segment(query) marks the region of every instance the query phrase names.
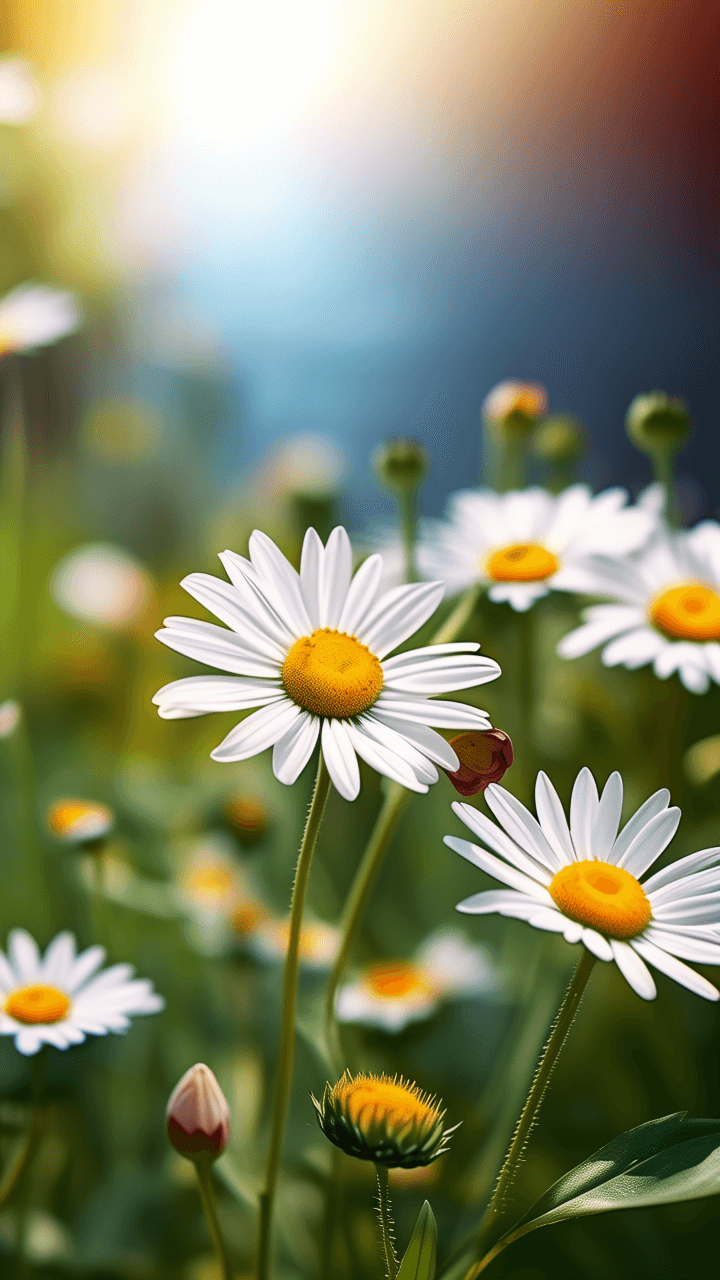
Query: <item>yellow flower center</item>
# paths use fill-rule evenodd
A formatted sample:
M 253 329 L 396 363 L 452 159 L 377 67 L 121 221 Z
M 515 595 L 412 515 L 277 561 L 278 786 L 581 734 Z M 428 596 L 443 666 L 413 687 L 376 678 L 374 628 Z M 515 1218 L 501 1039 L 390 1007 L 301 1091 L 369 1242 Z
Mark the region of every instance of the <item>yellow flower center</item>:
M 554 877 L 549 887 L 550 895 L 564 915 L 605 935 L 619 939 L 632 938 L 642 932 L 651 919 L 651 907 L 645 892 L 635 877 L 624 869 L 599 861 L 587 860 L 565 866 Z
M 560 563 L 555 555 L 539 544 L 525 543 L 517 543 L 498 550 L 489 557 L 486 566 L 487 573 L 493 580 L 502 582 L 509 581 L 528 582 L 542 580 L 557 572 Z
M 657 596 L 651 604 L 649 612 L 652 622 L 667 635 L 673 638 L 695 641 L 711 641 L 720 639 L 720 594 L 701 583 L 690 582 L 671 589 Z
M 249 902 L 238 907 L 232 915 L 232 922 L 234 930 L 239 937 L 247 937 L 253 933 L 257 927 L 266 916 L 266 911 L 260 904 Z
M 187 875 L 185 886 L 189 896 L 200 899 L 205 898 L 214 902 L 221 900 L 235 889 L 235 878 L 229 870 L 223 866 L 210 867 L 192 869 Z
M 411 1125 L 419 1126 L 437 1117 L 437 1109 L 416 1089 L 407 1087 L 386 1078 L 378 1077 L 360 1077 L 340 1084 L 336 1087 L 345 1112 L 353 1124 L 362 1129 L 366 1126 L 381 1121 L 388 1131 L 398 1133 Z
M 48 813 L 48 824 L 52 832 L 59 837 L 68 840 L 81 840 L 94 839 L 106 834 L 110 829 L 113 819 L 110 810 L 101 804 L 76 800 L 64 800 L 52 806 Z
M 13 992 L 5 1001 L 4 1010 L 8 1015 L 25 1024 L 51 1024 L 61 1021 L 68 1012 L 71 1002 L 67 995 L 55 987 L 38 984 L 21 988 Z
M 367 710 L 377 699 L 383 687 L 383 674 L 380 662 L 370 650 L 353 636 L 326 628 L 297 640 L 289 650 L 282 668 L 282 678 L 285 689 L 296 704 L 315 714 L 331 718 L 347 719 Z
M 425 995 L 431 992 L 430 984 L 424 971 L 417 966 L 401 961 L 373 965 L 366 971 L 365 980 L 370 992 L 376 997 L 389 1000 L 402 999 L 411 995 Z

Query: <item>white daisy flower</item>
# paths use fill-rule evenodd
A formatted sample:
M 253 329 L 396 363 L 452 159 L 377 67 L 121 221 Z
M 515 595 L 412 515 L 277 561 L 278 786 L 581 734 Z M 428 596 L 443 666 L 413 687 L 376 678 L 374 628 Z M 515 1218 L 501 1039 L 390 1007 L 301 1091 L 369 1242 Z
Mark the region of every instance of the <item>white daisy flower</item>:
M 437 767 L 457 769 L 457 757 L 444 738 L 429 727 L 488 728 L 486 712 L 454 701 L 430 701 L 435 694 L 479 685 L 500 676 L 498 663 L 476 655 L 477 643 L 453 643 L 411 650 L 389 659 L 387 655 L 427 621 L 443 597 L 443 583 L 408 584 L 383 593 L 377 588 L 382 574 L 382 557 L 370 556 L 353 577 L 351 544 L 343 527 L 333 530 L 325 548 L 314 529 L 306 531 L 299 575 L 267 536 L 255 530 L 250 539 L 250 561 L 227 550 L 220 557 L 231 583 L 203 574 L 190 574 L 181 585 L 231 629 L 184 617 L 170 617 L 156 637 L 177 652 L 235 675 L 189 677 L 167 685 L 153 697 L 162 718 L 182 718 L 214 712 L 260 708 L 234 728 L 210 755 L 220 762 L 245 760 L 272 746 L 274 775 L 285 784 L 293 784 L 307 763 L 319 736 L 325 761 L 335 787 L 348 801 L 358 796 L 360 781 L 357 754 L 379 772 L 415 791 L 424 792 L 438 779 Z
M 142 619 L 152 599 L 153 592 L 151 580 L 141 564 L 131 555 L 122 549 L 111 544 L 98 543 L 78 547 L 63 557 L 53 571 L 49 585 L 51 594 L 58 605 L 69 616 L 110 629 L 120 629 Z
M 76 799 L 64 799 L 54 803 L 47 812 L 47 821 L 49 828 L 54 835 L 65 843 L 79 845 L 100 840 L 109 834 L 114 825 L 114 815 L 107 806 L 99 802 Z
M 657 523 L 656 513 L 645 504 L 627 508 L 628 493 L 618 487 L 594 496 L 585 485 L 573 485 L 557 496 L 538 487 L 501 494 L 485 488 L 458 492 L 449 500 L 448 519 L 423 526 L 418 559 L 427 575 L 442 579 L 454 594 L 479 581 L 487 584 L 492 602 L 507 602 L 517 611 L 525 612 L 551 589 L 582 590 L 584 580 L 578 570 L 586 557 L 601 553 L 622 556 L 644 545 Z
M 471 944 L 457 930 L 442 930 L 428 938 L 412 960 L 385 960 L 368 965 L 339 989 L 336 1000 L 336 1016 L 340 1021 L 375 1026 L 393 1033 L 401 1031 L 410 1023 L 423 1020 L 432 1015 L 444 999 L 493 991 L 499 987 L 498 974 L 485 949 Z
M 589 594 L 612 597 L 614 603 L 592 606 L 583 612 L 584 625 L 566 635 L 557 647 L 561 657 L 576 658 L 603 644 L 602 661 L 607 666 L 623 665 L 632 670 L 652 662 L 656 676 L 664 680 L 677 670 L 684 687 L 695 693 L 706 693 L 711 679 L 720 684 L 720 524 L 707 520 L 691 531 L 671 532 L 664 528 L 640 555 L 622 562 L 600 555 L 586 562 L 584 590 Z
M 320 971 L 330 970 L 336 956 L 339 942 L 339 931 L 336 927 L 321 921 L 309 921 L 303 924 L 300 932 L 299 953 L 300 962 L 303 967 Z M 267 962 L 283 962 L 287 954 L 290 934 L 290 922 L 288 918 L 276 917 L 257 920 L 247 938 L 248 948 L 257 959 Z
M 710 1000 L 720 1000 L 720 992 L 681 960 L 720 965 L 720 847 L 706 849 L 668 865 L 640 884 L 640 879 L 672 840 L 680 820 L 680 809 L 668 807 L 670 793 L 664 788 L 650 797 L 618 833 L 623 795 L 623 783 L 617 771 L 609 777 L 600 799 L 592 773 L 583 767 L 572 789 L 569 827 L 557 793 L 545 773 L 539 772 L 536 785 L 537 820 L 510 792 L 492 783 L 484 794 L 500 828 L 469 804 L 454 803 L 454 812 L 494 853 L 465 840 L 446 835 L 444 843 L 508 887 L 479 893 L 458 904 L 458 911 L 474 914 L 496 913 L 525 920 L 534 927 L 562 933 L 568 943 L 581 943 L 601 961 L 615 961 L 627 982 L 645 1000 L 656 998 L 656 988 L 645 961 L 690 990 Z
M 25 284 L 15 289 L 0 300 L 0 357 L 18 351 L 25 351 L 51 344 L 77 329 L 82 322 L 82 313 L 76 300 L 71 293 L 40 285 Z
M 149 1014 L 162 1011 L 165 1001 L 153 991 L 151 981 L 133 978 L 134 969 L 129 964 L 116 964 L 97 975 L 105 957 L 105 949 L 94 945 L 77 956 L 73 934 L 66 932 L 59 933 L 41 958 L 36 942 L 23 928 L 10 932 L 7 957 L 0 951 L 0 1035 L 14 1035 L 16 1050 L 25 1055 L 34 1055 L 45 1043 L 62 1050 L 83 1042 L 87 1035 L 105 1035 L 110 1032 L 122 1033 L 130 1027 L 130 1015 Z

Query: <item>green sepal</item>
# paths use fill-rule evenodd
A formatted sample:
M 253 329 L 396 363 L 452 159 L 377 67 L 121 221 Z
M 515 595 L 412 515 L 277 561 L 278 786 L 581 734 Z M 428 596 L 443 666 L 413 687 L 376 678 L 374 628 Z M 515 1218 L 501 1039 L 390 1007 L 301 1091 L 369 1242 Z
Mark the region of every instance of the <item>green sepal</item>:
M 397 1275 L 397 1280 L 434 1280 L 436 1272 L 437 1248 L 437 1225 L 430 1204 L 426 1199 L 420 1211 L 406 1252 Z

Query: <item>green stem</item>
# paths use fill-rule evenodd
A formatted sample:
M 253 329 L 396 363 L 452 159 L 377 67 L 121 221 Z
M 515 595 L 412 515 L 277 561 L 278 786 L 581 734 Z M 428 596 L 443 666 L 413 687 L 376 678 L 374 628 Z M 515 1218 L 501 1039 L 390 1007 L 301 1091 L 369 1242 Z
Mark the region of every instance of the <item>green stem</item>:
M 397 495 L 401 524 L 401 528 L 405 562 L 405 579 L 407 583 L 417 582 L 417 571 L 415 557 L 415 547 L 417 528 L 416 499 L 416 489 L 403 488 Z
M 212 1180 L 211 1167 L 211 1162 L 199 1159 L 194 1162 L 196 1171 L 200 1195 L 210 1234 L 217 1256 L 223 1280 L 232 1280 L 233 1274 L 231 1265 L 219 1221 L 215 1191 Z
M 337 1027 L 334 1017 L 334 1009 L 336 993 L 344 972 L 351 947 L 359 924 L 364 915 L 376 881 L 382 862 L 398 821 L 410 797 L 410 793 L 399 784 L 394 782 L 389 785 L 386 796 L 353 881 L 339 924 L 340 940 L 336 957 L 329 977 L 325 1001 L 325 1021 L 327 1042 L 339 1073 L 342 1066 L 340 1060 L 341 1052 Z
M 300 849 L 291 901 L 290 929 L 284 976 L 279 1051 L 270 1141 L 267 1162 L 265 1188 L 261 1195 L 258 1252 L 258 1280 L 267 1280 L 269 1272 L 274 1205 L 286 1126 L 293 1072 L 295 1011 L 298 981 L 300 935 L 305 894 L 311 861 L 330 787 L 330 778 L 321 750 L 313 795 Z
M 504 493 L 513 490 L 522 489 L 525 484 L 526 460 L 529 438 L 524 435 L 515 434 L 506 429 L 504 433 L 501 448 L 500 471 L 500 491 Z
M 381 1231 L 383 1254 L 387 1272 L 387 1280 L 396 1280 L 398 1268 L 398 1263 L 394 1248 L 394 1225 L 389 1194 L 389 1183 L 388 1168 L 375 1164 L 378 1186 L 378 1213 Z
M 674 528 L 679 527 L 679 516 L 673 480 L 673 466 L 675 454 L 675 449 L 660 448 L 655 450 L 650 454 L 655 481 L 661 484 L 664 488 L 666 500 L 665 513 L 668 524 Z
M 470 621 L 483 587 L 483 583 L 475 583 L 464 592 L 447 618 L 430 640 L 430 646 L 434 645 L 452 642 Z
M 534 1076 L 530 1090 L 516 1127 L 514 1135 L 489 1204 L 480 1227 L 477 1252 L 481 1259 L 488 1246 L 494 1246 L 502 1230 L 501 1224 L 507 1213 L 507 1199 L 530 1133 L 537 1116 L 554 1067 L 576 1015 L 583 993 L 595 963 L 595 957 L 585 947 L 559 1010 Z M 472 1268 L 465 1280 L 477 1274 Z

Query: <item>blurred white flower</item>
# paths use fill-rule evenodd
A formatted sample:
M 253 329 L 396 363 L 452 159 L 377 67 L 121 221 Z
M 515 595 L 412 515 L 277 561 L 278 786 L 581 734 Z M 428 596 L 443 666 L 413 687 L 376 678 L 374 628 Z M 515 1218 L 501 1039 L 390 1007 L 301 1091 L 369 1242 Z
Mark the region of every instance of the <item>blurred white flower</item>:
M 25 58 L 13 57 L 0 58 L 0 123 L 8 125 L 23 125 L 32 120 L 38 112 L 41 104 L 41 93 L 29 62 Z
M 49 111 L 51 124 L 57 136 L 67 142 L 98 151 L 105 151 L 117 145 L 128 132 L 131 122 L 131 106 L 127 91 L 118 75 L 110 67 L 86 65 L 75 68 L 56 83 L 50 94 Z
M 220 954 L 233 943 L 250 935 L 255 925 L 268 914 L 257 888 L 235 858 L 230 840 L 219 834 L 211 834 L 191 842 L 182 850 L 173 890 L 175 901 L 188 918 L 188 939 L 195 948 L 206 954 Z
M 77 329 L 82 322 L 82 313 L 79 304 L 73 294 L 42 285 L 24 284 L 16 288 L 0 300 L 0 357 L 15 352 L 29 351 L 35 348 L 49 345 Z
M 339 491 L 347 474 L 347 463 L 344 452 L 332 437 L 321 433 L 306 433 L 286 437 L 273 447 L 260 464 L 258 479 L 266 484 L 270 491 L 280 496 L 295 494 L 318 500 L 331 498 Z
M 138 561 L 127 552 L 111 544 L 97 543 L 80 547 L 66 555 L 54 569 L 50 582 L 50 592 L 62 610 L 71 616 L 106 628 L 120 628 L 136 622 L 143 617 L 152 597 L 152 586 L 148 574 Z
M 488 394 L 483 402 L 481 413 L 486 420 L 494 423 L 504 421 L 509 415 L 520 414 L 529 419 L 536 419 L 546 412 L 548 405 L 547 391 L 541 384 L 520 382 L 516 380 L 509 379 L 496 384 Z
M 460 932 L 450 929 L 436 932 L 427 939 L 411 961 L 391 960 L 372 963 L 340 987 L 336 1000 L 336 1015 L 340 1021 L 377 1026 L 389 1032 L 399 1032 L 410 1023 L 423 1020 L 432 1015 L 442 1001 L 450 998 L 497 991 L 500 985 L 499 976 L 485 948 L 470 944 Z
M 52 805 L 47 814 L 48 825 L 53 834 L 66 843 L 78 845 L 99 840 L 108 834 L 114 825 L 114 816 L 111 810 L 103 804 L 97 802 L 74 799 L 64 799 Z
M 19 724 L 22 716 L 22 709 L 20 703 L 12 698 L 0 703 L 0 739 L 5 738 L 9 738 L 13 733 Z
M 658 525 L 652 502 L 628 508 L 628 495 L 622 488 L 609 489 L 594 497 L 585 485 L 573 485 L 557 496 L 538 487 L 502 494 L 486 489 L 460 491 L 450 498 L 447 521 L 428 522 L 422 529 L 417 561 L 427 576 L 444 580 L 453 594 L 477 582 L 487 583 L 489 600 L 508 603 L 517 611 L 525 611 L 552 589 L 585 591 L 584 562 L 589 556 L 609 553 L 620 558 L 642 547 Z
M 339 942 L 339 932 L 335 927 L 320 921 L 308 921 L 301 927 L 299 950 L 300 962 L 303 967 L 318 970 L 327 970 L 332 966 Z M 261 921 L 254 929 L 250 941 L 250 950 L 260 960 L 274 962 L 284 961 L 287 951 L 290 932 L 290 921 L 285 918 L 272 918 Z
M 42 957 L 33 938 L 22 928 L 10 932 L 7 957 L 0 951 L 0 1035 L 14 1035 L 16 1049 L 23 1055 L 35 1055 L 45 1043 L 62 1050 L 83 1042 L 88 1034 L 105 1035 L 110 1032 L 122 1033 L 129 1028 L 131 1015 L 149 1014 L 161 1011 L 166 1002 L 154 992 L 151 981 L 133 979 L 134 968 L 127 964 L 117 964 L 96 975 L 106 956 L 103 947 L 92 946 L 77 956 L 73 934 L 65 932 L 58 934 Z
M 706 520 L 691 531 L 672 532 L 664 527 L 641 554 L 620 561 L 601 554 L 586 562 L 586 594 L 609 597 L 613 603 L 592 606 L 583 612 L 583 624 L 562 639 L 557 652 L 566 659 L 576 658 L 604 645 L 601 659 L 606 666 L 623 665 L 631 670 L 652 663 L 655 676 L 665 680 L 676 670 L 685 688 L 699 694 L 707 692 L 711 680 L 720 683 L 720 524 Z

